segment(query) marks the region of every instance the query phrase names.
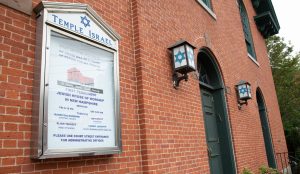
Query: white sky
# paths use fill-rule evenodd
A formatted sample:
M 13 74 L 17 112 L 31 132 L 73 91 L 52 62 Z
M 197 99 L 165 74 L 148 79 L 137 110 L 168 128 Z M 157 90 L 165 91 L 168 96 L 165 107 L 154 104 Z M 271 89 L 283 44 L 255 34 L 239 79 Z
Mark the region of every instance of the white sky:
M 273 5 L 275 9 L 276 14 L 279 21 L 280 27 L 281 27 L 279 31 L 279 36 L 285 38 L 285 41 L 291 41 L 292 45 L 294 45 L 294 51 L 299 53 L 300 49 L 300 22 L 299 24 L 300 18 L 300 0 L 272 0 Z

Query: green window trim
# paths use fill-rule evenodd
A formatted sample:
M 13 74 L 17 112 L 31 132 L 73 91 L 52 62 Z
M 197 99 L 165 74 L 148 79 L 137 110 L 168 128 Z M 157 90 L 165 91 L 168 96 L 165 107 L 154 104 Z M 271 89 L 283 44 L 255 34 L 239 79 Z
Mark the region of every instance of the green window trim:
M 215 20 L 217 20 L 216 14 L 213 12 L 212 7 L 211 0 L 196 0 L 208 14 Z
M 208 8 L 212 10 L 211 1 L 209 0 L 201 0 Z
M 256 60 L 256 57 L 254 47 L 252 36 L 251 32 L 250 27 L 249 21 L 245 6 L 244 5 L 242 1 L 243 0 L 238 0 L 239 8 L 243 29 L 245 40 L 246 45 L 248 54 Z

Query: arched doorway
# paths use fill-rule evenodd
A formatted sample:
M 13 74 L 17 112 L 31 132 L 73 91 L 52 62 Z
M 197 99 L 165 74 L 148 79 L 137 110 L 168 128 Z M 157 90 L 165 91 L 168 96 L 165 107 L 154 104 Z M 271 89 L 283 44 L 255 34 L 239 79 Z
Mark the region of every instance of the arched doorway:
M 276 162 L 275 160 L 273 147 L 271 135 L 270 133 L 269 122 L 267 117 L 266 108 L 263 96 L 261 90 L 258 88 L 256 91 L 256 96 L 257 102 L 260 118 L 262 129 L 264 140 L 265 147 L 266 151 L 267 158 L 269 167 L 276 168 Z
M 209 163 L 210 167 L 211 174 L 235 174 L 236 172 L 234 156 L 231 135 L 225 100 L 223 80 L 218 66 L 212 53 L 209 49 L 204 48 L 199 51 L 197 58 L 198 60 L 197 66 L 199 74 L 199 80 L 202 102 L 202 107 L 204 119 L 205 126 L 206 140 L 208 148 Z

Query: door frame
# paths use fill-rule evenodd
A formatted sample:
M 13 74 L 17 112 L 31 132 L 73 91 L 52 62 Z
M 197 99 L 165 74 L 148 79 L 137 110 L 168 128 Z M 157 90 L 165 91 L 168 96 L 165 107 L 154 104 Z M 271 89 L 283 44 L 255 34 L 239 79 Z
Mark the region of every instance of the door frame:
M 266 148 L 266 144 L 264 135 L 263 134 L 263 139 L 265 147 L 266 155 L 268 163 L 268 166 L 273 168 L 277 168 L 277 164 L 274 147 L 272 134 L 270 126 L 270 122 L 269 119 L 266 105 L 264 97 L 262 91 L 259 87 L 257 87 L 256 92 L 256 99 L 257 105 L 261 126 L 262 128 L 262 115 L 260 114 L 260 110 L 259 97 L 261 101 L 260 101 L 264 110 L 264 114 L 263 116 L 265 117 L 269 136 L 270 140 L 271 146 L 272 149 L 270 149 L 272 153 L 272 155 L 271 153 L 274 163 L 275 166 L 270 166 L 268 157 L 268 153 Z
M 216 58 L 210 49 L 206 47 L 202 47 L 199 51 L 197 57 L 197 69 L 199 73 L 199 84 L 200 94 L 202 98 L 202 95 L 201 91 L 204 87 L 204 89 L 211 91 L 215 101 L 215 107 L 215 111 L 220 113 L 223 115 L 224 121 L 223 125 L 226 133 L 226 141 L 228 142 L 225 142 L 228 149 L 228 154 L 230 157 L 230 161 L 229 170 L 231 170 L 231 173 L 235 174 L 237 173 L 236 160 L 234 150 L 231 126 L 229 117 L 228 108 L 227 104 L 228 105 L 225 94 L 224 82 L 223 79 L 222 72 Z M 213 81 L 215 82 L 210 85 L 202 82 L 200 80 L 201 73 L 200 69 L 200 65 L 203 61 L 203 64 L 208 64 L 211 66 L 209 66 L 211 73 L 213 73 L 214 78 Z M 203 116 L 204 125 L 205 124 L 205 120 Z M 222 107 L 216 107 L 216 105 L 217 105 Z M 206 139 L 206 144 L 207 142 L 207 137 Z M 218 105 L 216 102 L 219 102 Z M 206 137 L 206 133 L 205 131 L 205 135 Z M 222 163 L 224 164 L 224 160 L 223 162 Z M 211 171 L 211 166 L 210 169 Z

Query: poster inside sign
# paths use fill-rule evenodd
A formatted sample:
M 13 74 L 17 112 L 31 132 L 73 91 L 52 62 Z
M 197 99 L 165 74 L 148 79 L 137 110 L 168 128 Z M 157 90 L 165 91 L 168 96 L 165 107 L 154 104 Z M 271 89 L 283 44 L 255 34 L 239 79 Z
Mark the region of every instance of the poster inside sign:
M 115 105 L 114 101 L 114 53 L 105 50 L 79 41 L 61 34 L 52 31 L 50 39 L 49 79 L 48 98 L 48 148 L 51 149 L 112 147 L 115 146 L 115 116 L 114 109 Z

